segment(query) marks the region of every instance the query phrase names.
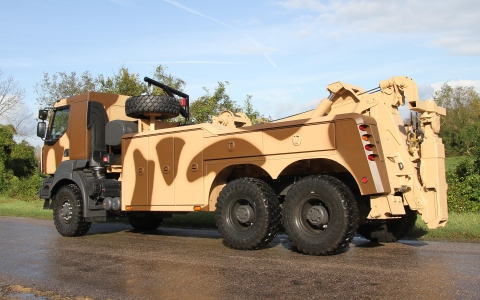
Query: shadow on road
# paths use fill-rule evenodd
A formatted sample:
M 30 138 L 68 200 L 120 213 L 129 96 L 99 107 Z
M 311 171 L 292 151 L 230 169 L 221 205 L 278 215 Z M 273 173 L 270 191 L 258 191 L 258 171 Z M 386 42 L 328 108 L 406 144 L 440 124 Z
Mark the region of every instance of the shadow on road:
M 221 237 L 217 230 L 209 229 L 202 229 L 180 228 L 176 228 L 160 227 L 155 230 L 149 230 L 145 231 L 133 229 L 130 225 L 121 223 L 93 223 L 87 235 L 88 236 L 110 234 L 121 232 L 133 233 L 138 234 L 149 235 L 172 236 L 184 237 L 207 238 L 217 239 Z

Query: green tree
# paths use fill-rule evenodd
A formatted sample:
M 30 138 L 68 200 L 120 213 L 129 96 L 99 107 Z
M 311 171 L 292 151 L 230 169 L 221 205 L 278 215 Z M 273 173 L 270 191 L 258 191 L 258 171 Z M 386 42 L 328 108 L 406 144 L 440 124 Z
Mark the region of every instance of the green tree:
M 193 102 L 190 107 L 192 121 L 195 123 L 211 122 L 213 116 L 217 116 L 223 111 L 228 110 L 234 112 L 244 112 L 251 121 L 253 125 L 259 124 L 261 118 L 264 121 L 271 121 L 271 117 L 266 117 L 253 107 L 251 100 L 252 96 L 247 94 L 243 107 L 239 106 L 236 101 L 232 100 L 228 94 L 226 89 L 230 82 L 226 81 L 224 82 L 219 82 L 213 93 L 212 93 L 204 86 L 205 94 Z
M 34 199 L 38 197 L 37 192 L 40 185 L 41 179 L 36 173 L 37 160 L 35 157 L 35 149 L 23 140 L 17 144 L 13 138 L 16 133 L 13 125 L 0 125 L 0 193 L 13 197 L 28 199 Z
M 247 97 L 244 102 L 243 111 L 251 121 L 253 125 L 257 125 L 258 124 L 262 121 L 267 122 L 271 122 L 272 118 L 271 117 L 267 117 L 262 114 L 257 110 L 253 108 L 253 105 L 251 101 L 252 96 L 251 95 L 247 95 Z
M 91 91 L 97 91 L 99 88 L 98 81 L 92 76 L 90 72 L 86 71 L 79 76 L 74 71 L 69 74 L 65 72 L 56 72 L 51 76 L 47 73 L 43 73 L 43 80 L 35 85 L 35 90 L 37 94 L 37 102 L 40 107 L 53 107 L 54 103 L 58 100 Z
M 148 92 L 148 85 L 143 80 L 138 73 L 131 73 L 128 68 L 122 66 L 112 77 L 105 77 L 102 73 L 95 78 L 88 70 L 79 75 L 74 71 L 69 74 L 65 72 L 57 72 L 52 75 L 45 73 L 41 82 L 35 85 L 35 90 L 37 94 L 37 103 L 42 107 L 52 107 L 57 100 L 92 91 L 97 92 L 111 93 L 132 96 L 137 96 Z M 160 82 L 176 89 L 182 91 L 185 86 L 185 82 L 181 79 L 166 73 L 166 67 L 160 65 L 155 68 L 153 76 L 154 79 Z M 165 93 L 160 89 L 153 87 L 152 94 L 159 95 Z
M 480 212 L 480 189 L 478 188 L 480 184 L 480 146 L 476 146 L 471 149 L 471 156 L 464 158 L 454 171 L 447 172 L 448 196 L 448 200 L 449 210 L 457 212 Z
M 442 127 L 439 135 L 443 139 L 446 149 L 447 155 L 452 156 L 470 154 L 473 147 L 477 145 L 480 135 L 480 95 L 475 91 L 473 87 L 452 87 L 445 83 L 440 90 L 436 92 L 434 98 L 437 103 L 447 109 L 447 114 L 442 121 Z
M 96 80 L 97 90 L 100 92 L 133 96 L 138 96 L 143 93 L 147 92 L 147 84 L 141 80 L 139 74 L 130 73 L 128 69 L 122 66 L 119 71 L 112 77 L 107 77 L 107 79 L 104 79 L 103 75 L 99 75 Z
M 183 92 L 186 85 L 185 81 L 181 79 L 170 74 L 165 74 L 166 69 L 167 68 L 159 64 L 158 68 L 157 66 L 153 75 L 153 79 L 170 87 Z M 157 87 L 153 87 L 153 89 L 152 94 L 157 95 L 166 95 L 166 93 L 161 89 Z
M 154 86 L 149 88 L 148 86 L 138 74 L 130 72 L 129 69 L 122 66 L 112 77 L 106 77 L 101 74 L 94 78 L 90 72 L 86 71 L 79 75 L 75 72 L 68 73 L 64 72 L 58 72 L 51 75 L 45 73 L 41 82 L 34 85 L 38 96 L 37 101 L 41 107 L 52 107 L 57 100 L 79 94 L 91 91 L 137 96 L 145 93 L 149 93 L 155 95 L 167 95 L 163 90 Z M 226 110 L 234 112 L 242 111 L 242 107 L 237 104 L 227 93 L 227 87 L 230 83 L 226 82 L 219 82 L 213 93 L 204 87 L 205 93 L 206 94 L 191 102 L 190 111 L 191 115 L 191 119 L 194 123 L 211 122 L 211 118 Z M 178 90 L 183 91 L 186 85 L 185 81 L 177 77 L 166 72 L 166 67 L 160 65 L 156 67 L 152 77 L 159 82 Z M 258 124 L 259 118 L 269 121 L 270 117 L 266 118 L 253 108 L 250 95 L 248 95 L 244 103 L 243 110 L 251 120 L 253 124 Z M 175 121 L 179 121 L 183 118 L 179 117 Z
M 202 96 L 190 105 L 191 120 L 195 123 L 211 122 L 212 116 L 216 116 L 224 110 L 228 110 L 234 112 L 240 111 L 240 108 L 235 101 L 233 101 L 227 93 L 225 88 L 229 85 L 229 81 L 219 82 L 212 95 L 206 87 L 202 88 L 205 90 L 206 94 Z
M 13 138 L 15 131 L 12 125 L 0 125 L 0 193 L 3 193 L 8 190 L 9 183 L 12 178 L 13 174 L 12 170 L 8 169 L 9 163 L 9 159 L 14 147 L 15 143 Z

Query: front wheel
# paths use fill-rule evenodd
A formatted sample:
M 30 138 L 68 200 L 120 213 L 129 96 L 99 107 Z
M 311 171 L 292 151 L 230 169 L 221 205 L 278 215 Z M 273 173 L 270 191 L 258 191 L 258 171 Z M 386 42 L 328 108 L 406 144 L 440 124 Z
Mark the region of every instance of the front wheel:
M 218 229 L 226 244 L 235 249 L 251 250 L 258 249 L 265 246 L 274 239 L 281 225 L 281 211 L 279 202 L 276 195 L 270 186 L 263 181 L 255 178 L 242 178 L 231 181 L 223 188 L 218 198 L 215 218 Z
M 74 184 L 70 184 L 60 188 L 55 196 L 53 206 L 53 213 L 54 223 L 57 230 L 62 236 L 70 237 L 77 236 L 81 236 L 86 234 L 91 226 L 91 222 L 86 222 L 83 216 L 83 199 L 79 188 Z
M 286 232 L 295 248 L 301 252 L 312 255 L 327 255 L 334 254 L 347 247 L 353 239 L 358 227 L 358 210 L 357 203 L 353 194 L 349 188 L 342 181 L 330 176 L 323 175 L 319 176 L 312 176 L 306 177 L 297 182 L 289 191 L 283 204 L 283 221 Z

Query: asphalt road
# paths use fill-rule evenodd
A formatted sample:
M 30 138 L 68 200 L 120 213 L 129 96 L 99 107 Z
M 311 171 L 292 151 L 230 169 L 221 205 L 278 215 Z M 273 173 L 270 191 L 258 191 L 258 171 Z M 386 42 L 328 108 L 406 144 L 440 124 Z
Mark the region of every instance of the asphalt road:
M 21 285 L 43 291 L 53 291 L 61 297 L 81 296 L 100 299 L 329 299 L 480 299 L 480 243 L 458 243 L 403 241 L 393 244 L 373 244 L 361 238 L 355 238 L 349 249 L 338 255 L 326 257 L 315 257 L 293 252 L 287 236 L 281 234 L 266 249 L 255 251 L 242 251 L 230 249 L 223 245 L 217 231 L 161 228 L 151 233 L 132 232 L 128 225 L 118 224 L 94 224 L 86 236 L 74 238 L 61 237 L 56 231 L 52 221 L 6 217 L 0 217 L 0 286 Z

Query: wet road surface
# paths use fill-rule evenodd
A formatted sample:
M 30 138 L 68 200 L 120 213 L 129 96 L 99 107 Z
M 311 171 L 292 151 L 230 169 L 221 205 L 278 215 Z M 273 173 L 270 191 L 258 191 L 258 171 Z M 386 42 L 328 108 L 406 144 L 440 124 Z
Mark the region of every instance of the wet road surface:
M 43 291 L 52 291 L 63 297 L 82 296 L 99 299 L 336 299 L 480 299 L 480 243 L 454 243 L 407 241 L 393 244 L 373 244 L 361 238 L 355 238 L 349 249 L 338 255 L 326 257 L 309 256 L 293 252 L 287 236 L 281 234 L 266 249 L 255 251 L 240 251 L 224 247 L 217 231 L 162 228 L 156 231 L 147 233 L 132 232 L 130 226 L 122 224 L 94 224 L 86 236 L 74 238 L 61 237 L 54 228 L 53 221 L 21 218 L 0 217 L 0 286 L 11 285 L 21 285 Z

